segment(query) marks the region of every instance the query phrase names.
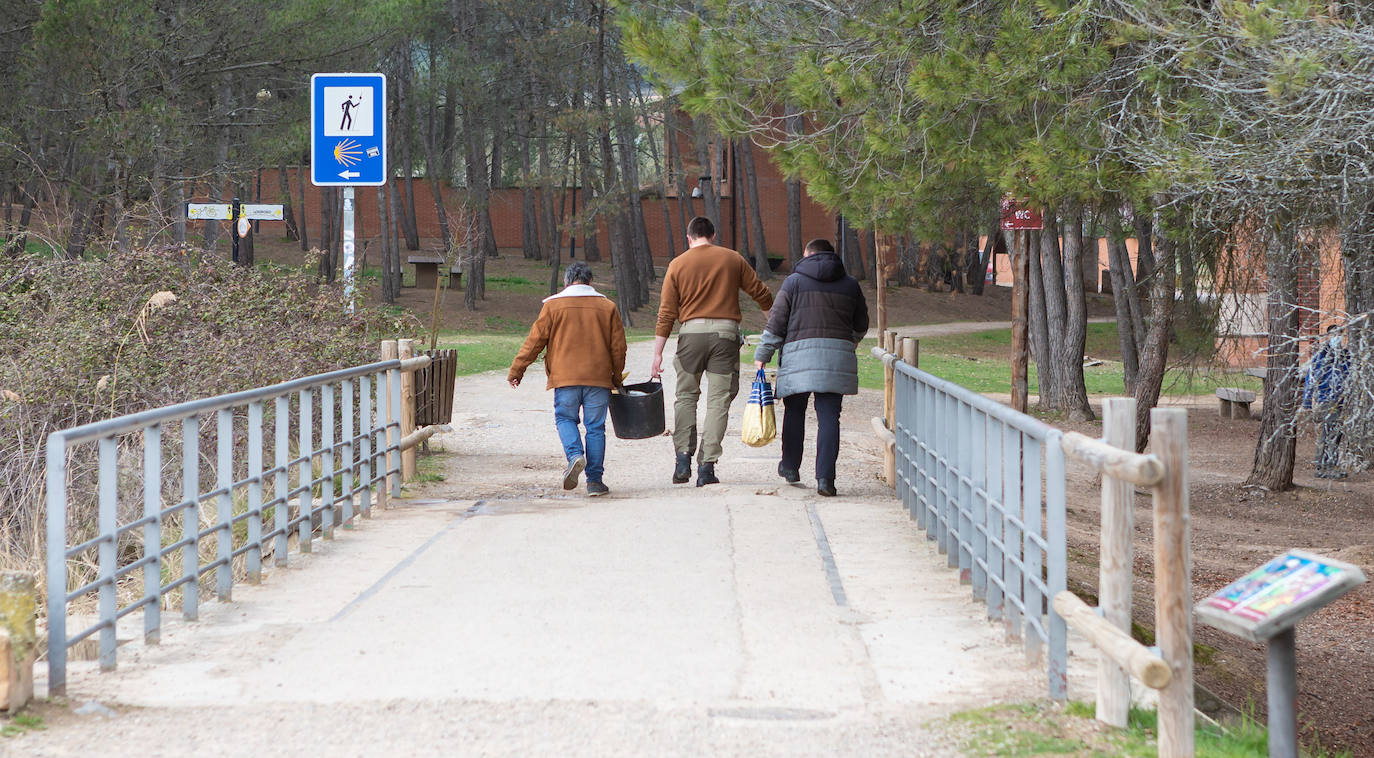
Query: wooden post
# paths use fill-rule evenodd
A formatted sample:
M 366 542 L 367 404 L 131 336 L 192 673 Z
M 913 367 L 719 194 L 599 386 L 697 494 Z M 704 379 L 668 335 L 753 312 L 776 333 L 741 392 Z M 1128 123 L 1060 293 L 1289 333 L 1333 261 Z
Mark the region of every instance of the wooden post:
M 895 432 L 895 371 L 892 362 L 884 361 L 883 427 L 891 434 Z M 891 487 L 896 487 L 895 436 L 889 436 L 884 447 L 884 462 L 883 471 L 884 481 Z M 896 356 L 898 337 L 895 331 L 884 330 L 879 333 L 880 344 L 885 352 Z
M 400 435 L 403 440 L 415 430 L 415 371 L 401 371 L 401 395 Z M 416 451 L 412 448 L 403 448 L 401 453 L 402 469 L 402 483 L 413 480 L 417 475 Z M 414 339 L 402 339 L 398 341 L 399 359 L 404 360 L 414 357 Z
M 1194 756 L 1194 705 L 1192 643 L 1190 520 L 1187 466 L 1187 411 L 1179 408 L 1156 408 L 1151 411 L 1151 438 L 1154 451 L 1164 464 L 1165 476 L 1154 492 L 1154 523 L 1156 638 L 1163 660 L 1170 666 L 1172 679 L 1158 694 L 1159 755 L 1188 757 Z
M 1013 232 L 1013 261 L 1012 330 L 1013 349 L 1011 383 L 1011 408 L 1024 413 L 1028 408 L 1028 364 L 1029 358 L 1028 335 L 1028 286 L 1029 268 L 1028 261 L 1030 232 Z
M 914 338 L 903 338 L 902 343 L 902 359 L 907 363 L 913 367 L 919 367 L 919 340 Z
M 399 346 L 397 340 L 383 340 L 381 344 L 381 358 L 385 361 L 398 359 L 399 354 Z M 379 405 L 379 412 L 385 406 L 385 416 L 389 423 L 397 421 L 399 410 L 391 402 L 392 394 L 389 385 L 384 393 L 386 406 Z M 388 474 L 383 481 L 378 502 L 378 507 L 385 508 L 389 506 L 389 495 L 392 490 L 392 479 L 394 475 Z M 396 429 L 388 427 L 386 438 L 388 447 L 399 445 L 401 436 Z M 381 465 L 384 471 L 390 471 L 392 460 L 390 455 L 383 454 L 381 458 Z
M 0 707 L 13 714 L 25 706 L 33 696 L 33 666 L 38 650 L 36 622 L 38 600 L 35 576 L 21 572 L 6 572 L 0 575 Z
M 881 339 L 887 328 L 887 313 L 886 284 L 890 274 L 892 251 L 891 237 L 884 233 L 875 231 L 875 245 L 876 249 L 875 263 L 877 270 L 876 282 L 877 322 L 878 333 Z
M 1130 483 L 1103 473 L 1101 489 L 1101 531 L 1098 605 L 1104 619 L 1129 636 L 1131 620 L 1133 563 L 1133 510 L 1134 488 Z M 1126 727 L 1130 701 L 1130 678 L 1126 671 L 1106 655 L 1099 654 L 1097 679 L 1096 719 L 1115 727 Z M 1104 441 L 1115 447 L 1132 450 L 1135 438 L 1135 400 L 1131 398 L 1110 398 L 1104 401 L 1103 414 Z

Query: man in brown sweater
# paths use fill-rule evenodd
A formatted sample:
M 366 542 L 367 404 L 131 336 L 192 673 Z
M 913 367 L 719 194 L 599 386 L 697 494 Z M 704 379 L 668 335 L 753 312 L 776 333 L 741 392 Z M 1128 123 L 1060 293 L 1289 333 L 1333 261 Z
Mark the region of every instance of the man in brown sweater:
M 545 368 L 548 377 L 547 388 L 554 390 L 555 424 L 568 461 L 562 479 L 564 490 L 575 489 L 581 472 L 586 469 L 586 493 L 592 497 L 607 494 L 609 490 L 604 483 L 605 421 L 612 388 L 620 385 L 626 354 L 626 337 L 616 304 L 591 287 L 592 271 L 586 263 L 578 261 L 569 265 L 565 272 L 565 289 L 546 299 L 538 316 L 509 370 L 508 381 L 512 387 L 518 387 L 528 366 L 546 349 Z M 579 415 L 585 431 L 585 442 L 579 427 Z
M 757 277 L 749 263 L 737 252 L 714 244 L 715 228 L 709 218 L 694 217 L 687 227 L 688 249 L 669 263 L 663 281 L 660 310 L 657 319 L 651 377 L 660 376 L 664 347 L 675 322 L 680 322 L 674 366 L 677 377 L 675 397 L 673 437 L 677 460 L 671 481 L 684 484 L 691 477 L 691 459 L 695 451 L 698 458 L 697 487 L 720 482 L 713 469 L 722 452 L 722 443 L 728 422 L 729 406 L 739 391 L 739 324 L 741 316 L 738 293 L 743 290 L 766 312 L 773 304 L 772 292 Z M 697 448 L 697 409 L 703 373 L 708 379 L 707 405 L 699 452 Z

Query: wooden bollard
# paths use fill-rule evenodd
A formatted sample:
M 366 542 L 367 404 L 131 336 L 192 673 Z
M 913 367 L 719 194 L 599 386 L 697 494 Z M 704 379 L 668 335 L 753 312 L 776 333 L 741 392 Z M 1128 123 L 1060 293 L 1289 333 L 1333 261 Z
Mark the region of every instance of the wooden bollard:
M 399 408 L 394 407 L 392 403 L 392 393 L 388 384 L 384 393 L 384 398 L 378 406 L 379 415 L 383 415 L 389 424 L 395 422 L 399 413 Z M 392 476 L 400 476 L 389 474 L 382 478 L 378 506 L 384 509 L 388 507 L 390 494 L 392 490 Z M 396 340 L 384 340 L 381 344 L 381 357 L 383 361 L 396 360 L 400 349 Z M 388 426 L 385 436 L 387 447 L 399 446 L 401 436 L 397 430 Z M 381 460 L 382 471 L 389 471 L 392 466 L 392 457 L 388 454 L 382 454 Z
M 1165 475 L 1154 494 L 1154 542 L 1156 614 L 1156 635 L 1163 660 L 1169 665 L 1173 679 L 1158 695 L 1159 755 L 1192 755 L 1194 751 L 1193 627 L 1191 578 L 1190 519 L 1188 470 L 1187 411 L 1181 408 L 1156 408 L 1151 410 L 1152 446 L 1163 463 Z
M 415 429 L 416 410 L 415 403 L 415 371 L 401 371 L 401 438 L 403 439 L 412 433 Z M 403 448 L 401 455 L 402 465 L 402 482 L 413 480 L 418 475 L 415 447 Z M 399 358 L 405 360 L 414 357 L 414 339 L 402 339 L 398 340 Z
M 914 338 L 903 338 L 901 354 L 903 361 L 914 367 L 919 367 L 919 340 Z
M 1130 482 L 1104 475 L 1101 487 L 1101 515 L 1098 594 L 1101 618 L 1128 636 L 1131 628 L 1134 524 L 1134 487 Z M 1117 728 L 1126 727 L 1131 697 L 1128 672 L 1120 662 L 1102 656 L 1097 671 L 1096 719 Z M 1131 398 L 1107 398 L 1103 404 L 1103 439 L 1108 445 L 1130 451 L 1135 439 L 1135 400 Z
M 38 650 L 36 627 L 37 604 L 36 581 L 33 575 L 21 572 L 0 572 L 0 707 L 14 715 L 31 700 L 33 693 L 33 666 Z

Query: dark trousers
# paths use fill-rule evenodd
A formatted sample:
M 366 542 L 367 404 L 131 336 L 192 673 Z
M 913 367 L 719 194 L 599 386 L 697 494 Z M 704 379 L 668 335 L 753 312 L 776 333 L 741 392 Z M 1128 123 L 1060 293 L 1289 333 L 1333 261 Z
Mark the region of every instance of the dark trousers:
M 783 397 L 784 412 L 781 435 L 782 445 L 781 464 L 788 469 L 799 470 L 802 457 L 808 401 L 814 394 L 816 415 L 818 424 L 815 463 L 815 475 L 817 479 L 827 479 L 834 483 L 839 447 L 839 428 L 843 395 L 836 393 L 799 393 Z

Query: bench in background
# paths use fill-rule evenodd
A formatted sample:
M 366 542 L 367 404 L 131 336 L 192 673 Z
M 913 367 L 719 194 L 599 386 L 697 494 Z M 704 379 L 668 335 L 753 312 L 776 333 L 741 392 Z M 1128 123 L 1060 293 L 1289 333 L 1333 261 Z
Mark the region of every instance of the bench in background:
M 1219 400 L 1219 415 L 1223 418 L 1230 418 L 1243 419 L 1250 418 L 1250 405 L 1256 398 L 1256 394 L 1252 391 L 1231 387 L 1216 388 L 1215 394 Z

